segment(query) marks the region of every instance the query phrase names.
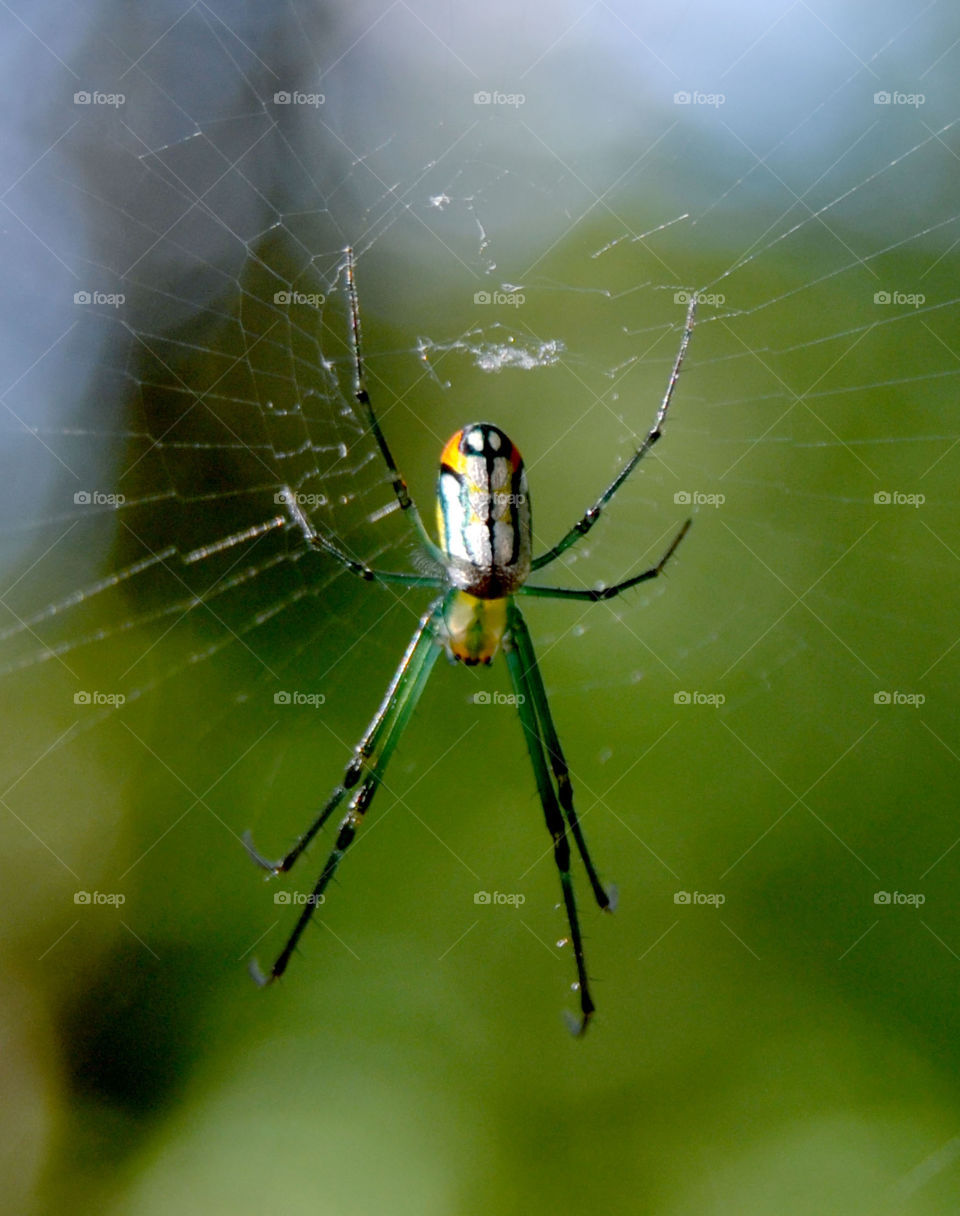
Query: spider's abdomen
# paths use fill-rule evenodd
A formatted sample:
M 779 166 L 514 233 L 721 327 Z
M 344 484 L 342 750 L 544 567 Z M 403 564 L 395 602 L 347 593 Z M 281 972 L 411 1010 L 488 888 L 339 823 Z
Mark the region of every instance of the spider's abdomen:
M 531 512 L 524 465 L 520 453 L 505 433 L 492 424 L 477 422 L 454 434 L 443 449 L 438 487 L 437 508 L 440 541 L 452 584 L 478 598 L 496 599 L 516 591 L 529 575 L 531 559 Z

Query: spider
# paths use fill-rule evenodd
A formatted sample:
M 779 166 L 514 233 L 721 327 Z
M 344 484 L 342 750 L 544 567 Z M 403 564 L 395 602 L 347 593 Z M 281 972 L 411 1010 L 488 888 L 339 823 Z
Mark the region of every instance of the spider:
M 437 589 L 440 593 L 421 618 L 383 700 L 336 788 L 307 831 L 280 861 L 268 861 L 257 851 L 248 832 L 243 839 L 252 858 L 274 876 L 289 871 L 344 799 L 350 799 L 331 852 L 289 938 L 266 976 L 253 959 L 250 972 L 261 987 L 282 975 L 325 890 L 349 848 L 383 778 L 389 760 L 411 718 L 441 648 L 453 662 L 489 664 L 502 649 L 513 684 L 519 715 L 557 866 L 575 960 L 580 1017 L 569 1015 L 573 1032 L 582 1035 L 595 1009 L 590 992 L 570 866 L 569 827 L 599 908 L 612 911 L 612 892 L 602 886 L 590 857 L 574 806 L 570 774 L 551 714 L 529 631 L 516 599 L 524 595 L 582 601 L 607 600 L 660 574 L 691 526 L 688 518 L 656 565 L 617 584 L 582 590 L 527 583 L 527 576 L 550 565 L 592 529 L 601 512 L 660 436 L 692 332 L 697 296 L 691 298 L 682 338 L 653 426 L 601 496 L 553 547 L 533 558 L 530 502 L 524 463 L 516 446 L 502 430 L 490 423 L 474 423 L 455 433 L 442 450 L 436 506 L 440 546 L 429 536 L 390 451 L 367 392 L 361 350 L 361 327 L 352 249 L 345 250 L 345 269 L 351 321 L 355 396 L 384 459 L 398 504 L 441 574 L 429 576 L 374 569 L 353 558 L 311 524 L 288 487 L 283 495 L 291 521 L 310 545 L 365 581 Z

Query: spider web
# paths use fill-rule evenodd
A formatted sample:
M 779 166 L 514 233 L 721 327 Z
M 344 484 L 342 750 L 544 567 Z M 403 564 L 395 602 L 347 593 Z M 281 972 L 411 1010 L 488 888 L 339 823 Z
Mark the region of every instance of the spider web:
M 422 106 L 384 135 L 382 107 L 412 85 L 410 70 L 387 65 L 389 36 L 409 29 L 395 9 L 329 64 L 323 29 L 294 8 L 273 29 L 279 48 L 262 55 L 264 32 L 202 5 L 157 19 L 157 41 L 136 57 L 124 45 L 145 32 L 116 18 L 108 38 L 76 28 L 74 84 L 113 79 L 123 104 L 64 104 L 60 136 L 9 185 L 5 205 L 29 243 L 12 261 L 24 277 L 41 256 L 47 273 L 92 300 L 67 306 L 48 281 L 47 332 L 31 324 L 29 354 L 7 389 L 4 568 L 8 571 L 0 669 L 5 675 L 90 654 L 109 666 L 116 639 L 130 640 L 118 670 L 128 702 L 224 648 L 249 649 L 248 636 L 308 599 L 356 603 L 340 572 L 309 556 L 277 497 L 284 485 L 304 496 L 314 522 L 368 563 L 414 559 L 375 450 L 352 406 L 349 339 L 342 280 L 344 245 L 356 246 L 362 303 L 376 302 L 378 329 L 366 352 L 375 401 L 423 503 L 433 491 L 424 459 L 465 417 L 465 399 L 490 413 L 513 376 L 508 415 L 542 424 L 530 469 L 550 460 L 537 500 L 555 532 L 570 518 L 562 437 L 576 428 L 542 418 L 562 376 L 581 391 L 580 413 L 627 424 L 580 437 L 612 450 L 600 470 L 607 477 L 637 441 L 662 390 L 679 335 L 678 291 L 698 287 L 705 298 L 669 442 L 678 449 L 686 432 L 705 439 L 684 471 L 696 491 L 742 502 L 772 483 L 750 470 L 755 449 L 837 448 L 877 479 L 869 450 L 894 443 L 915 477 L 936 466 L 957 440 L 936 402 L 952 393 L 958 369 L 948 334 L 957 312 L 950 262 L 960 219 L 946 188 L 958 133 L 934 16 L 879 31 L 869 56 L 844 49 L 842 31 L 824 32 L 832 80 L 812 83 L 765 127 L 751 108 L 750 75 L 734 56 L 723 74 L 742 91 L 716 103 L 657 104 L 637 144 L 614 132 L 619 174 L 600 191 L 589 151 L 570 164 L 583 122 L 549 145 L 537 129 L 536 95 L 491 87 L 486 105 L 453 89 L 484 82 L 437 32 L 421 50 L 459 106 L 424 125 Z M 663 510 L 663 498 L 631 485 L 607 521 L 568 560 L 591 583 L 623 573 L 620 554 L 635 542 L 636 507 Z M 865 403 L 919 394 L 907 434 L 853 425 Z M 508 301 L 487 315 L 470 299 L 453 325 L 443 315 L 451 280 Z M 172 660 L 146 681 L 126 660 L 160 631 Z M 922 103 L 878 105 L 867 85 L 916 81 L 931 90 Z M 694 75 L 704 47 L 694 43 L 677 71 L 660 64 L 661 86 Z M 785 476 L 777 489 L 802 501 L 838 495 Z M 185 619 L 211 633 L 201 649 L 188 629 L 178 657 L 171 635 Z M 655 194 L 636 225 L 622 219 L 639 188 Z M 767 29 L 764 66 L 771 70 L 785 45 Z M 536 299 L 536 322 L 510 299 Z M 300 616 L 288 636 L 313 638 Z M 884 311 L 874 292 L 895 296 Z
M 903 376 L 816 388 L 828 370 L 868 335 L 905 353 L 930 322 L 948 323 L 949 251 L 957 239 L 957 214 L 944 193 L 928 204 L 948 169 L 955 119 L 943 122 L 917 105 L 891 116 L 869 99 L 869 120 L 854 138 L 837 123 L 799 170 L 791 162 L 826 108 L 867 79 L 880 80 L 886 56 L 905 49 L 902 33 L 853 65 L 811 111 L 802 111 L 760 157 L 725 121 L 729 141 L 742 147 L 741 163 L 723 174 L 689 175 L 706 138 L 702 116 L 722 104 L 677 108 L 622 175 L 677 165 L 686 213 L 651 207 L 649 231 L 622 231 L 608 194 L 594 194 L 587 213 L 598 209 L 614 234 L 580 251 L 581 283 L 551 280 L 546 261 L 583 224 L 581 175 L 552 150 L 549 166 L 531 165 L 530 128 L 521 151 L 517 127 L 475 105 L 457 130 L 429 132 L 437 156 L 418 160 L 415 140 L 401 129 L 387 137 L 367 131 L 371 113 L 352 109 L 358 79 L 377 78 L 383 44 L 371 37 L 361 74 L 338 63 L 326 70 L 342 92 L 336 115 L 316 82 L 324 79 L 322 57 L 263 59 L 214 9 L 198 6 L 163 34 L 149 61 L 107 56 L 127 91 L 122 105 L 81 108 L 60 153 L 44 157 L 27 180 L 40 197 L 57 200 L 43 217 L 29 222 L 36 240 L 93 296 L 41 360 L 85 371 L 81 399 L 38 405 L 27 368 L 8 412 L 5 531 L 12 586 L 1 636 L 4 673 L 98 646 L 105 655 L 112 638 L 183 617 L 201 606 L 224 612 L 212 654 L 306 597 L 322 595 L 340 572 L 296 569 L 306 555 L 277 496 L 286 484 L 305 497 L 315 523 L 371 564 L 405 547 L 371 440 L 351 407 L 348 327 L 342 297 L 343 246 L 356 245 L 362 284 L 368 253 L 398 247 L 410 267 L 419 248 L 443 255 L 447 270 L 507 298 L 536 292 L 569 314 L 543 338 L 525 324 L 478 323 L 451 334 L 421 336 L 389 362 L 382 350 L 368 350 L 371 368 L 390 366 L 406 354 L 407 381 L 422 393 L 424 373 L 449 396 L 460 396 L 447 376 L 465 361 L 487 373 L 567 365 L 594 377 L 588 391 L 620 408 L 616 383 L 655 346 L 646 400 L 655 401 L 676 345 L 677 310 L 668 293 L 699 286 L 703 305 L 693 358 L 734 378 L 768 365 L 770 389 L 705 402 L 711 445 L 735 448 L 726 486 L 753 483 L 739 468 L 745 450 L 786 437 L 769 435 L 768 403 L 791 400 L 786 371 L 802 360 L 820 376 L 803 395 L 811 405 L 821 398 L 948 379 L 957 375 L 948 346 Z M 820 302 L 842 300 L 846 282 L 887 283 L 882 269 L 920 251 L 927 294 L 888 314 L 831 316 L 828 324 Z M 622 303 L 621 318 L 645 287 L 652 300 L 644 327 L 620 326 L 635 352 L 610 365 L 572 337 L 598 300 Z M 514 264 L 519 231 L 535 209 L 546 207 L 546 232 L 517 284 L 497 278 L 497 259 Z M 64 209 L 86 214 L 84 245 L 56 253 Z M 752 406 L 765 427 L 735 434 L 713 423 L 714 412 L 735 410 L 748 427 Z M 271 611 L 245 615 L 244 595 L 269 574 Z M 188 85 L 177 61 L 189 50 L 210 77 Z M 904 183 L 917 175 L 930 189 L 904 214 Z M 843 440 L 836 432 L 816 441 L 821 446 L 888 442 L 896 436 Z M 612 470 L 649 416 L 632 415 Z M 701 231 L 709 227 L 713 272 L 695 255 Z M 783 343 L 783 315 L 801 324 L 797 342 Z M 635 285 L 637 245 L 650 280 Z M 441 442 L 443 430 L 425 423 L 418 403 L 416 423 Z M 916 443 L 953 442 L 936 427 Z M 128 701 L 154 685 L 127 685 Z M 606 548 L 623 540 L 609 523 Z M 770 291 L 768 267 L 777 264 L 777 289 Z M 595 542 L 569 558 L 591 558 Z
M 677 350 L 689 292 L 702 294 L 694 337 L 662 440 L 587 539 L 547 573 L 575 587 L 629 577 L 657 558 L 691 508 L 696 520 L 668 580 L 590 613 L 539 604 L 536 637 L 560 719 L 607 698 L 619 706 L 639 681 L 724 692 L 727 714 L 757 710 L 825 643 L 830 678 L 862 681 L 865 714 L 877 689 L 926 690 L 945 707 L 955 663 L 955 501 L 959 210 L 953 185 L 960 148 L 954 18 L 939 5 L 820 12 L 800 3 L 775 14 L 646 13 L 642 22 L 602 4 L 545 33 L 540 20 L 496 39 L 487 24 L 399 5 L 327 10 L 291 3 L 268 17 L 201 2 L 130 15 L 122 5 L 61 21 L 40 6 L 27 38 L 52 101 L 18 120 L 6 159 L 7 263 L 10 267 L 3 430 L 0 683 L 7 707 L 24 706 L 31 765 L 49 754 L 74 775 L 85 747 L 112 765 L 128 728 L 156 752 L 186 734 L 194 793 L 227 770 L 237 831 L 290 795 L 282 773 L 311 736 L 302 722 L 246 768 L 241 757 L 274 726 L 277 689 L 321 690 L 343 713 L 338 756 L 370 713 L 370 685 L 385 685 L 425 597 L 367 588 L 306 547 L 281 497 L 295 491 L 313 523 L 365 563 L 412 571 L 422 567 L 373 442 L 354 408 L 343 249 L 355 248 L 369 388 L 388 438 L 428 524 L 437 451 L 450 432 L 481 417 L 503 424 L 527 457 L 539 549 L 553 543 L 606 484 L 649 427 Z M 802 734 L 828 756 L 827 741 L 853 742 L 808 707 Z M 37 790 L 12 805 L 43 856 L 49 829 L 29 812 Z M 623 741 L 591 744 L 587 759 L 634 761 Z M 804 789 L 785 740 L 769 762 Z M 24 758 L 8 741 L 4 767 L 19 782 Z M 759 818 L 744 834 L 744 850 L 768 822 Z

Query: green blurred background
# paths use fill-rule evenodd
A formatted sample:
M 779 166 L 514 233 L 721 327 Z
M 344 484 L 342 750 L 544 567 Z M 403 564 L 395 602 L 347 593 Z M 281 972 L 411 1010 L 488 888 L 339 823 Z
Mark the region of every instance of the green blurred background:
M 241 5 L 97 9 L 65 22 L 52 5 L 4 20 L 12 78 L 35 82 L 10 109 L 3 479 L 2 777 L 3 1206 L 10 1211 L 532 1214 L 588 1207 L 623 1213 L 954 1213 L 960 1197 L 957 866 L 957 391 L 957 15 L 890 5 L 534 8 L 292 7 L 268 18 Z M 267 854 L 281 854 L 330 791 L 385 688 L 427 598 L 353 583 L 277 528 L 185 565 L 181 557 L 271 518 L 284 480 L 327 497 L 315 518 L 370 561 L 408 566 L 413 556 L 369 446 L 351 419 L 341 249 L 355 245 L 371 394 L 428 524 L 440 444 L 468 420 L 496 420 L 526 455 L 539 547 L 554 542 L 611 477 L 651 422 L 679 342 L 686 290 L 706 296 L 663 439 L 588 539 L 550 572 L 569 587 L 626 577 L 654 561 L 693 505 L 694 524 L 666 578 L 608 605 L 525 604 L 594 861 L 621 896 L 615 917 L 601 916 L 575 872 L 598 1015 L 583 1042 L 564 1031 L 573 969 L 547 836 L 514 708 L 473 699 L 508 687 L 503 661 L 480 673 L 439 665 L 354 849 L 283 983 L 258 993 L 245 964 L 274 958 L 297 913 L 274 895 L 311 887 L 330 837 L 281 882 L 264 884 L 239 842 L 248 827 Z M 271 308 L 278 285 L 326 297 L 320 311 Z M 126 304 L 76 313 L 74 291 L 123 291 Z M 121 511 L 74 506 L 77 490 L 125 494 Z M 125 694 L 122 710 L 75 704 L 81 690 Z M 120 107 L 73 101 L 82 88 L 125 93 Z M 276 705 L 277 690 L 323 694 L 320 707 Z M 519 906 L 476 904 L 478 890 L 523 895 Z M 274 102 L 282 89 L 324 94 L 317 105 Z M 76 903 L 77 891 L 123 895 L 123 905 Z M 477 302 L 481 292 L 521 293 L 521 304 Z M 171 545 L 175 555 L 113 580 Z

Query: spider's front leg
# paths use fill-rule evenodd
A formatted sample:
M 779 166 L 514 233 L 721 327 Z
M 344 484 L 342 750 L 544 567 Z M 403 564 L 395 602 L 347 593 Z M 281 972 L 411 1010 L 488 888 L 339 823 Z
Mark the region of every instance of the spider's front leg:
M 599 519 L 604 509 L 643 458 L 660 438 L 662 433 L 661 429 L 670 406 L 693 330 L 697 304 L 697 294 L 692 294 L 688 308 L 683 335 L 671 372 L 668 385 L 652 426 L 643 441 L 626 462 L 611 483 L 595 502 L 554 546 L 533 560 L 530 567 L 534 571 L 544 568 L 569 549 L 591 530 Z
M 399 508 L 411 522 L 419 540 L 435 563 L 442 565 L 443 555 L 425 529 L 417 507 L 409 493 L 407 485 L 395 461 L 374 409 L 367 389 L 363 358 L 359 300 L 356 286 L 354 257 L 352 248 L 345 249 L 347 290 L 350 306 L 354 361 L 354 397 L 366 414 L 368 422 L 384 461 Z

